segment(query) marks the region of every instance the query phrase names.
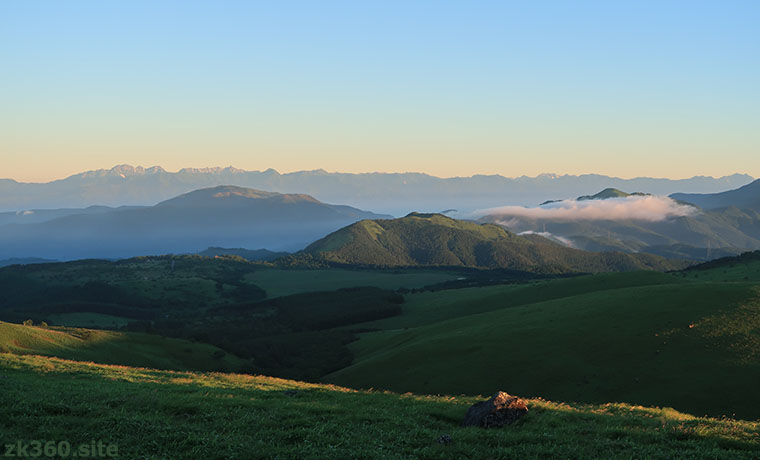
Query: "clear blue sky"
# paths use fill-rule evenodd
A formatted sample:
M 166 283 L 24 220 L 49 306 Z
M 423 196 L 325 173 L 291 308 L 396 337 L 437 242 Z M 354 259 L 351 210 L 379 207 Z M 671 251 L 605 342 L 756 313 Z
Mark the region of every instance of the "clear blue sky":
M 423 171 L 438 175 L 572 173 L 594 172 L 627 177 L 644 175 L 678 177 L 744 172 L 760 177 L 760 1 L 460 1 L 241 2 L 225 1 L 56 1 L 8 0 L 0 2 L 0 177 L 38 181 L 121 163 L 161 165 L 170 170 L 188 166 L 225 166 L 286 171 L 321 168 L 333 171 Z

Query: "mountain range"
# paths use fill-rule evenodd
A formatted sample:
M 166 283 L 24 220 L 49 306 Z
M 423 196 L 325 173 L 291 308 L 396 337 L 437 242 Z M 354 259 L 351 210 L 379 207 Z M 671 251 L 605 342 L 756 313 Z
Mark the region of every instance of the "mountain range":
M 272 169 L 261 171 L 246 171 L 234 168 L 186 168 L 176 172 L 169 172 L 159 167 L 146 168 L 120 165 L 112 168 L 85 172 L 47 183 L 24 183 L 9 179 L 0 179 L 0 211 L 23 211 L 32 209 L 83 208 L 94 205 L 117 207 L 127 205 L 148 206 L 197 189 L 223 185 L 231 185 L 283 193 L 307 194 L 325 202 L 344 203 L 355 207 L 398 216 L 414 211 L 437 212 L 446 209 L 465 211 L 512 204 L 532 206 L 557 197 L 578 196 L 591 190 L 612 187 L 628 190 L 639 190 L 654 194 L 665 195 L 677 192 L 710 193 L 736 188 L 749 183 L 753 178 L 743 173 L 717 178 L 701 176 L 678 180 L 651 178 L 624 179 L 593 174 L 567 175 L 544 174 L 534 177 L 523 176 L 512 178 L 496 175 L 477 175 L 469 177 L 442 178 L 420 173 L 330 173 L 323 170 L 304 171 L 282 174 Z
M 387 217 L 347 206 L 326 204 L 308 195 L 267 192 L 231 186 L 223 186 L 197 190 L 148 207 L 102 208 L 88 208 L 79 212 L 69 209 L 59 215 L 54 212 L 31 214 L 17 218 L 45 215 L 53 217 L 49 220 L 21 224 L 16 222 L 0 225 L 0 259 L 18 257 L 40 257 L 57 259 L 98 258 L 120 258 L 141 255 L 196 252 L 209 246 L 266 248 L 284 250 L 297 250 L 330 232 L 362 219 Z
M 339 228 L 337 235 L 353 235 L 359 227 L 368 230 L 366 222 L 342 229 L 359 221 L 392 218 L 346 205 L 326 204 L 309 194 L 266 191 L 231 185 L 208 187 L 175 196 L 150 206 L 108 206 L 112 191 L 125 192 L 122 202 L 139 192 L 142 198 L 196 182 L 221 180 L 233 176 L 241 180 L 268 178 L 281 186 L 296 181 L 292 188 L 314 188 L 355 199 L 403 201 L 405 206 L 422 210 L 435 189 L 439 206 L 455 217 L 500 225 L 526 241 L 539 242 L 541 251 L 549 241 L 556 246 L 599 252 L 648 253 L 676 259 L 705 260 L 760 248 L 760 179 L 732 190 L 709 194 L 674 193 L 669 198 L 640 187 L 632 194 L 610 186 L 595 194 L 582 194 L 571 200 L 547 200 L 537 207 L 508 206 L 467 213 L 443 205 L 456 203 L 474 206 L 476 198 L 487 200 L 520 182 L 524 193 L 548 193 L 552 190 L 573 188 L 578 181 L 614 183 L 616 179 L 599 176 L 546 176 L 512 179 L 497 176 L 445 179 L 415 174 L 330 174 L 321 170 L 281 175 L 275 171 L 249 172 L 229 168 L 187 169 L 173 174 L 156 167 L 147 169 L 122 166 L 111 169 L 88 172 L 49 184 L 14 184 L 33 192 L 35 187 L 68 189 L 55 197 L 68 205 L 59 209 L 31 209 L 0 212 L 0 259 L 37 258 L 65 260 L 79 258 L 117 258 L 166 253 L 195 253 L 209 247 L 208 255 L 236 254 L 257 260 L 271 260 L 285 253 L 299 250 Z M 494 260 L 486 263 L 481 242 L 477 260 L 471 260 L 474 246 L 458 253 L 445 248 L 453 242 L 419 229 L 417 239 L 434 238 L 426 242 L 404 242 L 413 254 L 395 247 L 374 247 L 371 258 L 364 253 L 369 247 L 327 255 L 328 251 L 319 251 L 322 258 L 338 262 L 377 265 L 447 264 L 486 267 L 512 267 L 550 263 L 549 258 L 521 256 L 507 261 L 493 255 L 503 249 L 486 250 Z M 712 186 L 723 182 L 742 181 L 749 176 L 731 176 L 719 179 L 697 178 L 684 181 L 663 181 L 640 179 L 628 181 L 662 188 L 669 184 Z M 98 192 L 102 204 L 77 209 L 72 203 Z M 583 267 L 596 272 L 600 268 L 585 263 L 565 265 L 560 271 Z M 392 183 L 400 178 L 414 179 L 405 186 Z M 444 250 L 437 252 L 425 245 L 443 244 Z M 403 196 L 410 190 L 428 190 L 415 196 Z M 261 248 L 270 252 L 258 254 L 243 248 Z M 362 183 L 365 195 L 354 193 Z M 9 200 L 12 195 L 0 195 L 0 201 Z M 412 216 L 435 215 L 415 211 Z M 438 217 L 427 223 L 439 225 Z M 379 184 L 377 188 L 367 187 L 367 183 Z M 510 200 L 501 194 L 500 203 Z

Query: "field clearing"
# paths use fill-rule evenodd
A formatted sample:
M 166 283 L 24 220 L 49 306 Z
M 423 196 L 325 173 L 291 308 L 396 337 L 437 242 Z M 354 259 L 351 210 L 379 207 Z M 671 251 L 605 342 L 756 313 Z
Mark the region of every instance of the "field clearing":
M 661 459 L 685 458 L 754 459 L 760 452 L 759 423 L 723 419 L 699 418 L 670 409 L 649 408 L 622 404 L 580 405 L 557 403 L 539 399 L 529 400 L 530 413 L 515 425 L 499 429 L 462 428 L 460 422 L 468 407 L 479 398 L 423 396 L 364 391 L 257 376 L 210 373 L 168 372 L 148 369 L 98 365 L 41 357 L 0 354 L 0 407 L 4 408 L 0 423 L 4 442 L 35 439 L 65 441 L 75 448 L 94 440 L 117 447 L 119 458 L 226 459 L 274 458 L 321 459 L 365 458 L 370 459 L 597 458 L 616 459 L 644 458 Z M 444 433 L 453 440 L 445 446 L 436 441 Z
M 357 270 L 335 268 L 303 270 L 287 269 L 261 268 L 245 276 L 245 281 L 258 286 L 265 290 L 269 298 L 316 291 L 326 291 L 359 286 L 371 286 L 383 289 L 416 288 L 452 280 L 465 276 L 458 273 L 434 270 L 405 269 L 395 270 Z

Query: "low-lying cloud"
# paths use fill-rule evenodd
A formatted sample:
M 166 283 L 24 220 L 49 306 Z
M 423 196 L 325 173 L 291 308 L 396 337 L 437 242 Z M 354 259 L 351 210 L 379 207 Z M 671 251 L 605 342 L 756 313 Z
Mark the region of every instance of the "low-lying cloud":
M 557 235 L 555 235 L 549 232 L 537 232 L 529 230 L 530 231 L 524 231 L 519 233 L 520 236 L 525 235 L 538 235 L 548 239 L 557 241 L 569 247 L 574 247 L 574 245 L 570 239 Z
M 608 220 L 639 220 L 652 222 L 663 221 L 671 218 L 694 215 L 698 212 L 697 208 L 687 205 L 680 204 L 670 198 L 662 196 L 631 196 L 622 198 L 614 198 L 603 200 L 588 200 L 584 201 L 568 200 L 550 203 L 539 207 L 529 208 L 518 206 L 507 206 L 476 211 L 475 217 L 490 216 L 507 220 L 514 219 L 546 220 L 557 221 Z

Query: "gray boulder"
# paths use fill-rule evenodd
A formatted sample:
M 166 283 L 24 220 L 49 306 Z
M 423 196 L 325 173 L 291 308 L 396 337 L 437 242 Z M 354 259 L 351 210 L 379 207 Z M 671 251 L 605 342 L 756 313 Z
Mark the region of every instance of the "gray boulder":
M 485 428 L 499 427 L 511 424 L 527 414 L 528 410 L 526 401 L 515 396 L 499 391 L 492 396 L 489 400 L 480 402 L 475 404 L 469 408 L 465 416 L 462 426 L 475 426 Z

